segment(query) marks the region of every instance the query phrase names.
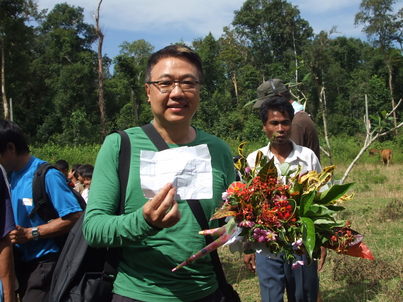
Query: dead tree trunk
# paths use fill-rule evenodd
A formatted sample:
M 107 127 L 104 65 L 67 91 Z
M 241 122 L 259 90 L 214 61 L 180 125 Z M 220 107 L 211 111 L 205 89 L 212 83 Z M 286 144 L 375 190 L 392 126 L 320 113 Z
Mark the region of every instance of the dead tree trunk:
M 299 69 L 298 64 L 298 58 L 296 48 L 295 38 L 294 29 L 292 32 L 293 46 L 293 48 L 295 64 L 295 83 L 298 83 L 298 67 Z
M 4 119 L 9 120 L 10 118 L 10 114 L 9 105 L 6 92 L 6 85 L 5 80 L 6 78 L 5 73 L 6 75 L 5 66 L 5 52 L 4 39 L 0 39 L 0 45 L 1 51 L 0 49 L 1 63 L 1 77 L 0 75 L 1 83 L 1 90 L 3 106 Z
M 238 86 L 237 82 L 236 73 L 234 72 L 231 79 L 233 84 L 236 98 L 237 103 L 239 103 L 239 99 Z
M 391 63 L 390 61 L 386 63 L 388 71 L 388 84 L 390 93 L 392 109 L 395 107 L 395 103 L 393 89 L 393 76 Z M 396 113 L 394 110 L 392 116 L 395 129 L 397 125 L 397 120 Z M 397 128 L 394 132 L 395 136 L 397 135 Z
M 329 158 L 330 162 L 330 164 L 333 164 L 331 148 L 329 138 L 327 124 L 327 105 L 325 88 L 323 82 L 321 86 L 321 89 L 319 99 L 322 109 L 322 115 L 324 134 L 325 140 L 327 148 L 327 150 L 322 149 Z
M 104 36 L 100 28 L 99 22 L 100 14 L 100 9 L 102 0 L 100 0 L 98 4 L 97 12 L 95 17 L 96 21 L 96 33 L 98 37 L 98 105 L 100 114 L 101 134 L 103 138 L 106 134 L 106 120 L 105 109 L 104 88 L 104 82 L 103 61 L 103 57 L 102 52 L 103 42 Z

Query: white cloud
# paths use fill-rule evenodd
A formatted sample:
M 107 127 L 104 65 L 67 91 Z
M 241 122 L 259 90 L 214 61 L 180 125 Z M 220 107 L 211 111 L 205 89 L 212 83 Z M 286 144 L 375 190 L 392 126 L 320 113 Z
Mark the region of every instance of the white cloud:
M 345 9 L 351 10 L 351 8 L 357 9 L 362 0 L 292 0 L 288 2 L 290 2 L 297 6 L 300 10 L 310 14 L 327 13 L 333 13 L 342 10 L 347 10 Z M 350 13 L 355 13 L 354 11 Z
M 158 48 L 167 44 L 182 41 L 188 42 L 198 38 L 202 38 L 210 32 L 217 38 L 221 36 L 223 27 L 230 25 L 234 17 L 234 11 L 241 8 L 245 0 L 172 0 L 168 1 L 162 0 L 103 0 L 101 8 L 101 25 L 106 36 L 105 47 L 110 54 L 116 54 L 118 46 L 124 41 L 131 41 L 139 39 L 144 39 Z M 288 0 L 294 5 L 298 6 L 302 17 L 310 23 L 316 33 L 322 30 L 328 31 L 335 25 L 340 35 L 366 38 L 354 24 L 354 16 L 358 11 L 361 0 Z M 97 8 L 99 0 L 65 0 L 68 4 L 83 7 L 86 22 L 94 24 L 94 14 Z M 52 9 L 56 3 L 60 3 L 64 0 L 37 0 L 39 7 Z
M 170 1 L 158 0 L 149 1 L 145 0 L 104 0 L 101 6 L 101 21 L 103 27 L 117 30 L 140 31 L 154 31 L 170 29 L 174 31 L 180 29 L 185 29 L 192 32 L 197 35 L 204 35 L 211 32 L 217 36 L 222 32 L 222 28 L 231 23 L 233 16 L 233 11 L 241 7 L 243 0 L 172 0 Z M 99 2 L 95 0 L 67 0 L 66 2 L 71 5 L 79 6 L 84 8 L 87 22 L 93 22 L 93 16 Z M 39 8 L 53 8 L 55 4 L 61 2 L 52 0 L 38 0 Z

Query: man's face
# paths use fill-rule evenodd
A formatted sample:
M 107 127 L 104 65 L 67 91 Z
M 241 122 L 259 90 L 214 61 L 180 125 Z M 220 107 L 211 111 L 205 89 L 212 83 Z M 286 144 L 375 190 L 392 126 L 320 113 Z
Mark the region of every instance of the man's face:
M 272 144 L 283 144 L 289 142 L 290 133 L 291 129 L 291 120 L 288 113 L 283 113 L 279 111 L 269 110 L 268 113 L 268 118 L 266 122 L 263 126 L 263 129 Z
M 170 126 L 168 125 L 177 124 L 190 125 L 193 116 L 198 106 L 200 99 L 199 85 L 194 91 L 186 91 L 185 93 L 177 83 L 174 87 L 172 91 L 165 93 L 161 93 L 156 85 L 152 84 L 146 84 L 146 90 L 148 98 L 155 121 L 161 125 Z M 160 60 L 151 70 L 150 81 L 178 80 L 181 81 L 199 81 L 199 73 L 197 67 L 186 60 L 180 58 L 168 57 Z
M 2 153 L 0 155 L 0 164 L 4 167 L 7 172 L 18 170 L 19 166 L 19 163 L 20 159 L 16 152 L 14 143 L 8 143 L 7 146 L 6 150 Z

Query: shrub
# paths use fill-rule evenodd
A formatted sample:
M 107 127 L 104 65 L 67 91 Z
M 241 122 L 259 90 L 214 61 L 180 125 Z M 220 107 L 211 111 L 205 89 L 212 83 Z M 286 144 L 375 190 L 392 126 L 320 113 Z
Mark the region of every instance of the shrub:
M 31 147 L 31 151 L 33 155 L 37 157 L 47 161 L 53 163 L 60 159 L 66 160 L 70 165 L 78 163 L 81 164 L 94 164 L 95 162 L 96 156 L 99 150 L 100 145 L 96 144 L 88 145 L 66 146 L 61 146 L 53 144 L 47 144 L 42 146 L 35 146 Z

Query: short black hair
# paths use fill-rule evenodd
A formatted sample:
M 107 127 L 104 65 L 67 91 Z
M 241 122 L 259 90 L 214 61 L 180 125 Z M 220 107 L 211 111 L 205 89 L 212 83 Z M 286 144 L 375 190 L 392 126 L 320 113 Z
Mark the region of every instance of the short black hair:
M 88 164 L 84 164 L 84 165 L 79 166 L 76 171 L 81 177 L 88 179 L 92 179 L 92 176 L 94 168 L 92 165 Z
M 199 74 L 199 81 L 202 82 L 204 77 L 202 62 L 200 56 L 194 51 L 186 45 L 178 44 L 173 44 L 175 45 L 170 45 L 153 53 L 149 58 L 147 63 L 146 74 L 146 82 L 151 80 L 151 71 L 154 66 L 162 59 L 171 57 L 180 58 L 184 59 L 188 61 L 192 64 L 195 65 L 198 70 Z
M 7 120 L 0 120 L 0 154 L 3 154 L 7 149 L 7 144 L 12 143 L 14 144 L 17 155 L 25 154 L 30 152 L 27 140 L 24 134 L 19 126 L 15 123 L 11 121 Z
M 293 107 L 289 101 L 287 97 L 278 95 L 277 95 L 270 97 L 262 103 L 261 107 L 260 108 L 260 118 L 263 124 L 267 123 L 268 115 L 268 111 L 270 110 L 274 111 L 278 111 L 282 113 L 287 113 L 291 121 L 293 119 L 294 115 L 294 111 Z
M 67 161 L 62 159 L 61 159 L 57 161 L 56 161 L 54 165 L 58 170 L 63 170 L 68 171 L 69 169 L 69 165 Z

